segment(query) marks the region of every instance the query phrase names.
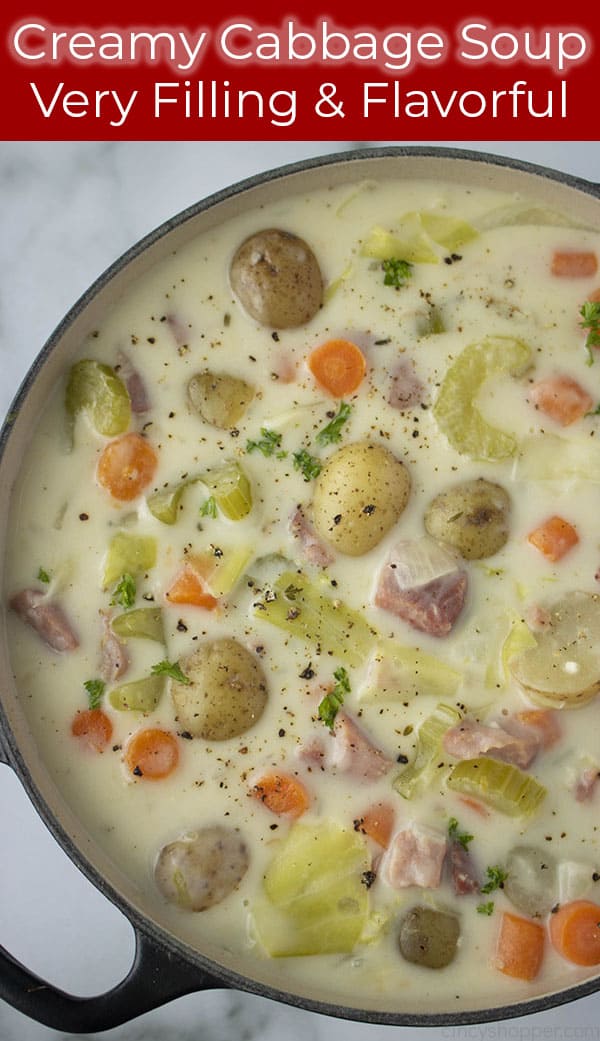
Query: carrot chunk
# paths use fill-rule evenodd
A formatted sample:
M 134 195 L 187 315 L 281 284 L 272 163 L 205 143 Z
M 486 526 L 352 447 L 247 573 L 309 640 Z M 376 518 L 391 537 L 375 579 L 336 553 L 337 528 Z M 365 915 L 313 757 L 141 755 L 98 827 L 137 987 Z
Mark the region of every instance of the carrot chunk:
M 593 408 L 593 400 L 589 393 L 578 383 L 572 378 L 562 375 L 557 375 L 539 381 L 533 384 L 529 392 L 529 399 L 534 406 L 562 426 L 567 426 L 581 418 Z
M 352 342 L 342 339 L 333 339 L 314 349 L 307 358 L 308 367 L 319 384 L 327 391 L 334 396 L 340 398 L 355 391 L 362 381 L 366 373 L 366 362 L 364 356 L 358 347 Z
M 212 611 L 217 605 L 218 601 L 207 591 L 203 581 L 191 565 L 185 564 L 165 593 L 165 598 L 169 603 L 178 604 L 185 604 L 200 607 Z
M 395 816 L 395 812 L 392 804 L 381 802 L 371 806 L 355 823 L 355 829 L 367 835 L 384 848 L 388 847 L 391 838 Z
M 561 956 L 577 965 L 588 966 L 600 964 L 600 905 L 584 900 L 576 900 L 563 905 L 549 920 L 549 931 L 552 944 Z
M 600 287 L 587 295 L 587 301 L 594 303 L 600 303 Z
M 157 456 L 155 451 L 145 438 L 136 433 L 128 433 L 109 442 L 101 453 L 97 468 L 97 480 L 118 501 L 131 501 L 137 497 L 153 478 L 157 465 Z
M 112 723 L 108 716 L 101 709 L 97 708 L 78 711 L 73 719 L 71 726 L 71 733 L 80 740 L 83 745 L 95 752 L 102 752 L 110 742 L 113 731 Z
M 172 733 L 159 729 L 150 728 L 137 731 L 128 741 L 125 751 L 125 763 L 132 774 L 153 780 L 163 779 L 171 774 L 177 766 L 179 758 L 179 748 L 177 739 Z
M 553 253 L 551 268 L 552 274 L 558 277 L 576 278 L 593 276 L 597 272 L 598 266 L 597 255 L 593 251 L 558 250 Z
M 262 802 L 273 813 L 295 819 L 299 817 L 307 810 L 310 803 L 308 794 L 304 786 L 297 778 L 285 773 L 275 773 L 262 776 L 253 783 L 251 790 L 251 794 Z
M 505 974 L 523 980 L 533 980 L 538 974 L 543 960 L 545 940 L 545 932 L 543 926 L 533 921 L 504 911 L 501 921 L 494 962 L 495 967 Z
M 557 562 L 573 547 L 580 541 L 576 529 L 567 521 L 556 515 L 551 517 L 527 536 L 528 542 L 536 548 L 551 562 Z

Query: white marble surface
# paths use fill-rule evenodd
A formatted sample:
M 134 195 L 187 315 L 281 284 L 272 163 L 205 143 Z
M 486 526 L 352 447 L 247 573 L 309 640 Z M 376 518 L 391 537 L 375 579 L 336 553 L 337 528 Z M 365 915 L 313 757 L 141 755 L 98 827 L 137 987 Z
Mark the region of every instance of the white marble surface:
M 6 413 L 15 390 L 42 344 L 69 307 L 105 267 L 146 232 L 200 198 L 249 174 L 308 156 L 341 150 L 343 143 L 137 143 L 4 143 L 0 143 L 0 190 L 2 202 L 2 232 L 0 244 L 0 415 Z M 41 975 L 74 994 L 100 993 L 125 975 L 133 956 L 133 939 L 130 925 L 78 872 L 42 826 L 11 770 L 0 766 L 0 801 L 3 838 L 0 860 L 0 942 Z M 388 1041 L 447 1039 L 451 1041 L 594 1041 L 600 1038 L 600 993 L 546 1013 L 488 1025 L 418 1030 L 351 1023 L 287 1007 L 251 995 L 216 991 L 182 998 L 127 1025 L 96 1036 L 111 1041 L 281 1041 Z M 524 159 L 600 181 L 600 143 L 484 142 L 473 144 L 444 142 Z M 58 1041 L 69 1036 L 42 1026 L 0 1003 L 0 1041 Z

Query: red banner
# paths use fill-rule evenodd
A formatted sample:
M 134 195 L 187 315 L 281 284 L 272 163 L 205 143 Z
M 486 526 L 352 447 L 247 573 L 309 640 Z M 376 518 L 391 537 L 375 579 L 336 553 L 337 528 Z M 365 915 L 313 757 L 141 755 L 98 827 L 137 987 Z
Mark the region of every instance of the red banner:
M 596 140 L 600 25 L 597 5 L 581 0 L 559 7 L 540 3 L 536 9 L 508 0 L 488 15 L 479 8 L 458 8 L 438 0 L 420 7 L 388 4 L 352 16 L 346 4 L 331 2 L 325 7 L 306 0 L 297 14 L 276 4 L 223 4 L 211 10 L 189 5 L 149 18 L 146 4 L 121 5 L 109 0 L 86 14 L 74 3 L 39 0 L 31 7 L 5 0 L 2 17 L 4 100 L 0 115 L 4 140 L 442 140 Z

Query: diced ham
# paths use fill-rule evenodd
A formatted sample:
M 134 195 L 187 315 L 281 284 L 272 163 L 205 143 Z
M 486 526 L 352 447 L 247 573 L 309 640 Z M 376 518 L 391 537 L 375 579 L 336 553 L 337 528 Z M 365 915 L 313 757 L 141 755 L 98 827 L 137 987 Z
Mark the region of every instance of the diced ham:
M 447 547 L 428 537 L 414 540 L 404 540 L 395 545 L 379 573 L 374 594 L 374 601 L 377 606 L 389 611 L 416 629 L 434 636 L 445 636 L 451 631 L 464 607 L 468 584 L 467 575 L 455 553 Z
M 354 721 L 348 713 L 339 710 L 334 723 L 332 732 L 326 732 L 301 744 L 297 754 L 302 760 L 321 769 L 338 773 L 363 780 L 374 780 L 381 777 L 391 769 L 393 764 Z
M 79 641 L 61 606 L 56 602 L 49 599 L 47 593 L 36 589 L 28 588 L 14 595 L 10 601 L 10 606 L 21 619 L 32 627 L 46 644 L 55 650 L 61 652 L 75 650 L 79 645 Z
M 447 731 L 443 737 L 443 747 L 447 753 L 458 759 L 473 759 L 483 754 L 526 769 L 531 763 L 539 750 L 540 742 L 536 734 L 524 732 L 524 736 L 517 736 L 496 725 L 487 726 L 474 720 L 465 719 Z
M 125 646 L 116 636 L 110 625 L 110 617 L 106 612 L 102 612 L 102 633 L 100 649 L 101 654 L 100 661 L 100 673 L 103 679 L 108 683 L 114 682 L 125 674 L 129 666 L 129 657 Z
M 436 888 L 440 885 L 447 844 L 446 837 L 434 830 L 413 822 L 409 822 L 394 834 L 386 851 L 380 861 L 378 877 L 395 890 L 415 885 L 424 888 Z
M 166 324 L 171 331 L 178 347 L 186 347 L 189 342 L 191 334 L 190 326 L 183 321 L 179 315 L 171 313 L 166 316 Z
M 120 374 L 125 382 L 130 399 L 131 407 L 134 414 L 142 414 L 148 411 L 151 406 L 145 383 L 139 371 L 135 368 L 126 354 L 119 352 L 119 368 Z
M 591 767 L 582 771 L 575 784 L 574 791 L 576 801 L 581 802 L 589 801 L 593 796 L 600 777 L 600 773 L 597 767 Z
M 307 519 L 301 507 L 297 506 L 290 518 L 289 529 L 293 537 L 298 540 L 305 558 L 309 563 L 322 567 L 328 567 L 335 558 L 334 552 L 319 539 L 310 523 Z
M 411 363 L 405 359 L 401 359 L 391 372 L 391 382 L 387 400 L 391 407 L 403 411 L 416 407 L 423 402 L 425 389 L 423 384 L 417 376 Z
M 449 846 L 448 853 L 448 861 L 455 895 L 464 895 L 480 891 L 480 880 L 477 876 L 472 856 L 459 841 L 452 841 Z

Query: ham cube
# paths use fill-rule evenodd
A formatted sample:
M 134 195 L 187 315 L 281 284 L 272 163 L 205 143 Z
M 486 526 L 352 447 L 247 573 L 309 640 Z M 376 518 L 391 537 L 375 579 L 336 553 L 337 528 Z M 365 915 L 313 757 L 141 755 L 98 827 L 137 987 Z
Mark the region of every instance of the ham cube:
M 436 888 L 440 885 L 447 844 L 445 836 L 434 830 L 410 821 L 394 834 L 387 849 L 380 862 L 379 878 L 392 888 L 399 889 L 414 886 L 425 888 Z

